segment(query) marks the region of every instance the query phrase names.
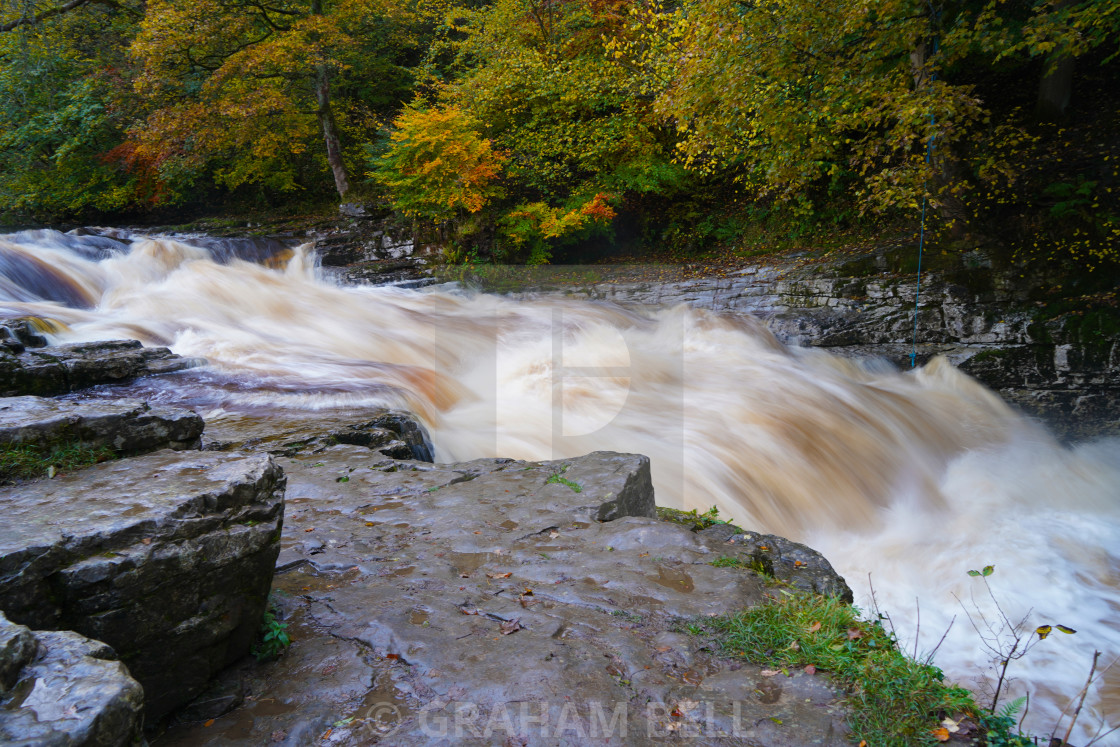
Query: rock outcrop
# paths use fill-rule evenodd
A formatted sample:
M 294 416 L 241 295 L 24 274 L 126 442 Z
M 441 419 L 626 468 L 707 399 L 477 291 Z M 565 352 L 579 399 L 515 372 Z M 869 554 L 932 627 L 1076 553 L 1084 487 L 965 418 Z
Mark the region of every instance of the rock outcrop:
M 377 459 L 364 447 L 340 445 L 278 459 L 289 476 L 288 514 L 274 592 L 295 642 L 276 662 L 228 672 L 227 679 L 246 681 L 251 692 L 243 706 L 209 725 L 182 723 L 160 739 L 165 745 L 305 744 L 320 738 L 325 744 L 648 744 L 660 738 L 689 737 L 694 744 L 844 745 L 842 696 L 823 675 L 764 676 L 759 668 L 705 650 L 706 642 L 684 632 L 690 620 L 739 610 L 762 601 L 772 580 L 748 568 L 719 567 L 712 562 L 738 550 L 734 542 L 656 519 L 646 457 L 605 452 L 548 462 L 483 459 L 453 465 Z
M 141 376 L 173 372 L 206 364 L 202 359 L 178 357 L 165 347 L 144 348 L 139 341 L 131 340 L 77 343 L 32 349 L 17 353 L 6 347 L 0 347 L 0 396 L 6 397 L 24 395 L 49 396 L 63 394 L 100 384 L 123 383 Z
M 842 356 L 885 359 L 899 368 L 909 368 L 913 352 L 919 365 L 940 354 L 1029 414 L 1038 417 L 1059 435 L 1072 439 L 1120 432 L 1120 314 L 1105 308 L 1087 312 L 1061 313 L 1031 299 L 1028 286 L 1011 273 L 994 271 L 982 257 L 965 255 L 966 266 L 924 272 L 919 289 L 914 267 L 899 263 L 899 255 L 881 252 L 855 260 L 804 261 L 806 257 L 779 258 L 714 276 L 672 279 L 672 268 L 660 274 L 671 279 L 639 280 L 626 275 L 642 273 L 622 268 L 619 277 L 587 285 L 565 284 L 565 294 L 628 304 L 667 306 L 681 304 L 721 312 L 747 313 L 764 319 L 779 341 L 793 345 L 825 348 Z M 526 273 L 528 291 L 543 285 L 540 279 Z
M 204 424 L 199 416 L 187 409 L 167 406 L 151 407 L 141 400 L 103 400 L 80 402 L 24 396 L 0 399 L 0 445 L 74 443 L 92 447 L 108 447 L 120 454 L 129 455 L 169 448 L 178 450 L 199 448 Z
M 207 422 L 204 443 L 204 449 L 221 451 L 231 449 L 266 452 L 277 455 L 289 456 L 302 452 L 314 453 L 337 444 L 363 446 L 383 456 L 433 462 L 433 447 L 424 426 L 411 414 L 378 408 L 348 410 L 292 411 L 280 415 L 276 413 L 265 419 L 245 413 L 225 412 Z
M 127 747 L 141 740 L 143 690 L 138 682 L 132 678 L 111 647 L 69 631 L 44 632 L 11 623 L 0 613 L 0 742 L 15 747 Z
M 146 716 L 152 721 L 198 694 L 213 674 L 249 653 L 265 608 L 279 546 L 285 478 L 269 456 L 165 451 L 146 456 L 109 462 L 51 480 L 15 485 L 0 494 L 0 609 L 12 620 L 37 630 L 71 630 L 110 645 L 144 688 Z

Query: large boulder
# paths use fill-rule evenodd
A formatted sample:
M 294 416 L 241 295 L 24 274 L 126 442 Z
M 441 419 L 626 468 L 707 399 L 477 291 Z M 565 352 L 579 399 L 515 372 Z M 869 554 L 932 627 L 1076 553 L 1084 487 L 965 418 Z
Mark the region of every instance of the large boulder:
M 178 357 L 164 347 L 144 348 L 138 340 L 119 340 L 101 342 L 77 343 L 39 348 L 16 353 L 6 347 L 0 347 L 0 396 L 36 395 L 49 396 L 63 394 L 100 384 L 126 382 L 140 376 L 165 373 L 196 367 L 206 363 L 202 359 Z
M 247 654 L 260 625 L 279 548 L 285 477 L 269 455 L 166 452 L 106 463 L 48 481 L 22 484 L 6 489 L 0 500 L 0 607 L 13 621 L 37 629 L 74 631 L 111 645 L 145 689 L 147 717 L 155 719 L 198 694 L 214 673 Z
M 0 399 L 0 445 L 78 443 L 92 447 L 108 447 L 121 454 L 134 454 L 166 449 L 198 449 L 204 425 L 202 419 L 189 409 L 165 406 L 151 407 L 141 400 L 127 400 L 78 402 L 27 396 Z
M 127 747 L 141 740 L 143 690 L 109 646 L 69 631 L 44 632 L 11 623 L 0 612 L 0 743 L 17 747 Z

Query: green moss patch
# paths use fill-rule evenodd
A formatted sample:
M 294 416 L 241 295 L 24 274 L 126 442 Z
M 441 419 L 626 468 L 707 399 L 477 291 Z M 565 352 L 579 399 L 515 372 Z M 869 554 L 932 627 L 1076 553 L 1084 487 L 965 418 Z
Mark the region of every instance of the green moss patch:
M 95 447 L 75 442 L 55 442 L 46 444 L 0 444 L 0 484 L 8 483 L 14 480 L 44 478 L 56 473 L 68 472 L 108 460 L 116 457 L 115 451 L 107 447 Z

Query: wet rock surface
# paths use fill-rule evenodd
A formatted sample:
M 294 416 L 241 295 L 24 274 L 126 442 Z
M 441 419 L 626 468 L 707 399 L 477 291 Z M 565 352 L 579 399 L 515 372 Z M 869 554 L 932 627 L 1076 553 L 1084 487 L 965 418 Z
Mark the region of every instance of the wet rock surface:
M 288 476 L 288 512 L 273 594 L 295 642 L 281 658 L 263 665 L 244 664 L 223 675 L 245 685 L 245 704 L 210 724 L 180 723 L 155 741 L 154 745 L 365 744 L 647 744 L 660 738 L 692 737 L 695 744 L 844 745 L 844 715 L 838 694 L 823 675 L 764 677 L 759 668 L 714 656 L 683 629 L 689 619 L 731 612 L 760 602 L 769 589 L 758 573 L 710 564 L 734 548 L 726 539 L 656 520 L 647 458 L 601 451 L 579 458 L 540 463 L 490 459 L 447 465 L 379 458 L 364 447 L 338 445 L 278 459 Z
M 257 413 L 227 411 L 208 417 L 203 445 L 206 449 L 219 451 L 231 449 L 258 451 L 287 456 L 302 452 L 314 453 L 338 444 L 363 446 L 383 456 L 429 462 L 433 461 L 433 448 L 426 428 L 411 414 L 379 408 L 352 408 L 346 410 L 294 411 L 263 417 Z
M 109 400 L 80 402 L 24 396 L 0 399 L 0 444 L 24 444 L 47 445 L 54 443 L 78 443 L 93 447 L 108 447 L 121 454 L 134 454 L 166 449 L 198 449 L 203 428 L 203 420 L 192 411 L 182 408 L 163 406 L 151 407 L 141 400 Z
M 720 543 L 722 556 L 801 591 L 838 597 L 849 604 L 854 601 L 852 592 L 843 578 L 839 576 L 826 558 L 818 552 L 807 546 L 779 536 L 746 531 L 729 524 L 708 527 L 698 533 L 707 540 Z
M 63 394 L 101 384 L 126 382 L 141 376 L 168 373 L 204 365 L 205 360 L 179 357 L 166 348 L 144 348 L 138 340 L 119 340 L 102 342 L 76 343 L 31 349 L 19 352 L 0 346 L 0 396 L 38 395 L 47 396 Z
M 119 661 L 111 647 L 68 631 L 51 632 L 33 631 L 24 626 L 13 624 L 0 613 L 0 743 L 16 746 L 115 747 L 135 744 L 141 739 L 143 690 Z
M 284 475 L 269 456 L 162 451 L 151 455 L 109 462 L 51 480 L 10 486 L 0 496 L 0 608 L 15 622 L 43 630 L 72 630 L 110 645 L 144 688 L 146 714 L 150 721 L 199 694 L 213 674 L 247 654 L 259 627 L 278 551 L 283 512 Z

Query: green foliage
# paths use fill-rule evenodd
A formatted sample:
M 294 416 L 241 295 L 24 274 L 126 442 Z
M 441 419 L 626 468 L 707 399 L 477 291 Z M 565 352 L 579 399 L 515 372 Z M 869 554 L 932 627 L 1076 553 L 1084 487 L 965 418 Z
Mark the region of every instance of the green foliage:
M 92 4 L 70 14 L 0 34 L 0 211 L 47 219 L 62 215 L 117 211 L 136 203 L 143 184 L 105 155 L 120 142 L 126 119 L 116 68 L 123 60 L 123 47 L 134 28 L 132 16 Z
M 702 513 L 695 509 L 687 511 L 658 506 L 657 511 L 658 519 L 686 526 L 694 531 L 698 531 L 712 526 L 730 523 L 719 518 L 718 508 L 714 506 Z
M 569 465 L 565 465 L 560 471 L 551 475 L 546 479 L 545 484 L 560 484 L 569 487 L 573 492 L 578 493 L 582 492 L 582 486 L 575 482 L 563 477 L 563 473 L 567 471 Z
M 0 445 L 0 484 L 19 479 L 29 479 L 42 478 L 60 472 L 72 471 L 114 458 L 117 454 L 107 447 L 96 447 L 70 441 L 60 440 L 45 444 L 8 444 Z
M 279 620 L 275 608 L 269 608 L 264 614 L 261 624 L 260 635 L 260 641 L 254 645 L 252 652 L 259 662 L 277 657 L 285 651 L 291 644 L 291 639 L 287 630 L 288 624 Z
M 833 680 L 848 688 L 849 724 L 853 741 L 866 740 L 868 744 L 906 747 L 939 743 L 934 731 L 943 719 L 981 718 L 984 714 L 967 690 L 945 683 L 943 673 L 935 667 L 912 660 L 899 650 L 895 638 L 879 624 L 859 619 L 859 610 L 832 597 L 782 591 L 779 596 L 739 614 L 708 620 L 689 632 L 714 634 L 721 651 L 785 673 L 806 667 L 829 674 Z M 989 730 L 1007 737 L 1011 723 L 984 722 Z

